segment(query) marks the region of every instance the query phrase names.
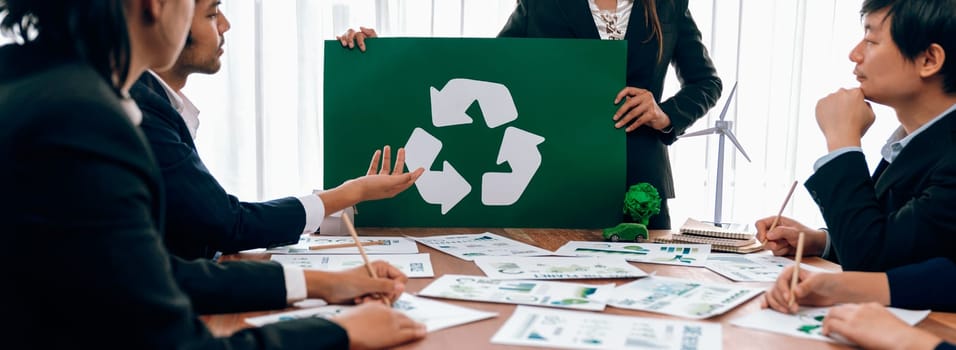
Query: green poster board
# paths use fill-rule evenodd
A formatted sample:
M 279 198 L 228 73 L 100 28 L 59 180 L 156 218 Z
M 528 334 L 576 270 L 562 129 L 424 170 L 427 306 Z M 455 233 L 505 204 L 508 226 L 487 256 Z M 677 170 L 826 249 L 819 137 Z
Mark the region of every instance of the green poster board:
M 387 227 L 497 227 L 602 228 L 620 223 L 625 186 L 625 131 L 613 128 L 614 97 L 625 85 L 625 41 L 542 39 L 379 38 L 367 41 L 367 52 L 343 49 L 334 39 L 325 44 L 324 131 L 324 182 L 328 188 L 364 174 L 373 151 L 382 146 L 406 147 L 409 169 L 421 166 L 428 170 L 413 187 L 392 199 L 360 203 L 355 221 L 358 226 Z

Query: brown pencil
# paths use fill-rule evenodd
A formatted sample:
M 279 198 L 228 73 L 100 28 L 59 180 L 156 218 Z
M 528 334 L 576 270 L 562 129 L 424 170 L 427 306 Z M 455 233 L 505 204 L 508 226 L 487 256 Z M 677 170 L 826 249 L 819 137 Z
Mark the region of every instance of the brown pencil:
M 792 307 L 796 301 L 795 288 L 797 287 L 799 276 L 799 271 L 803 252 L 804 240 L 804 232 L 800 232 L 798 238 L 798 239 L 794 261 L 794 267 L 790 285 L 790 297 L 788 305 Z
M 354 244 L 358 249 L 360 254 L 371 277 L 377 279 L 378 275 L 377 274 L 370 264 L 370 262 L 363 246 L 360 241 L 356 231 L 351 221 L 347 215 L 342 215 L 342 219 L 349 231 L 355 243 Z M 391 307 L 391 303 L 388 297 L 382 297 L 380 296 L 387 306 Z
M 308 247 L 311 250 L 319 250 L 341 248 L 354 247 L 356 243 L 342 243 L 340 244 L 334 244 L 316 245 Z M 361 242 L 362 247 L 363 246 L 384 245 L 386 241 L 380 240 L 376 240 L 378 241 L 373 241 Z
M 778 224 L 783 212 L 789 201 L 794 191 L 798 181 L 794 181 L 792 184 L 786 197 L 778 212 L 778 213 L 767 232 L 772 231 Z M 766 235 L 760 243 L 767 243 Z

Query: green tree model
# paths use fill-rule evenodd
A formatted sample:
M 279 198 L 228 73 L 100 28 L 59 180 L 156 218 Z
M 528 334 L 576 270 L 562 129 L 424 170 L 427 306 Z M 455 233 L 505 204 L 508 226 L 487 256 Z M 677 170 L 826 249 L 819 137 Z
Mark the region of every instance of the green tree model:
M 636 222 L 640 223 L 645 226 L 647 225 L 651 216 L 659 214 L 660 212 L 661 199 L 657 190 L 654 186 L 648 183 L 639 183 L 630 187 L 625 196 L 623 212 L 628 215 Z
M 633 241 L 640 237 L 647 239 L 648 237 L 647 225 L 651 216 L 656 215 L 660 212 L 660 207 L 661 199 L 657 190 L 654 186 L 648 183 L 640 183 L 632 185 L 626 193 L 624 200 L 623 213 L 631 217 L 636 223 L 623 223 L 611 228 L 603 229 L 603 235 L 604 239 L 616 242 L 622 240 Z

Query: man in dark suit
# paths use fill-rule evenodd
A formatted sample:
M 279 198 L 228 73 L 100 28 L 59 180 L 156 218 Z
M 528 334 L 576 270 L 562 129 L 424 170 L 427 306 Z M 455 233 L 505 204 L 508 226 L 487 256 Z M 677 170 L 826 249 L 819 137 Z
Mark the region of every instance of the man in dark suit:
M 805 253 L 820 254 L 841 264 L 844 270 L 880 271 L 937 257 L 956 258 L 956 215 L 951 214 L 956 198 L 956 75 L 952 53 L 956 52 L 956 28 L 953 24 L 954 2 L 950 0 L 866 0 L 861 11 L 865 16 L 865 37 L 850 53 L 860 87 L 852 89 L 842 89 L 819 101 L 816 110 L 817 121 L 826 138 L 830 153 L 817 162 L 814 175 L 807 180 L 806 187 L 819 206 L 829 231 L 811 229 L 791 219 L 785 219 L 772 231 L 766 232 L 774 218 L 766 218 L 757 222 L 758 234 L 769 239 L 767 246 L 779 255 L 792 253 L 798 232 L 806 231 Z M 862 137 L 875 118 L 867 100 L 893 107 L 901 124 L 882 150 L 883 159 L 870 178 L 860 146 Z
M 332 303 L 350 302 L 365 295 L 382 294 L 394 299 L 403 288 L 405 276 L 386 263 L 373 264 L 382 279 L 370 279 L 363 268 L 343 273 L 312 271 L 304 273 L 269 262 L 235 262 L 216 264 L 204 259 L 187 262 L 169 255 L 161 242 L 164 204 L 161 177 L 147 146 L 135 126 L 142 118 L 133 101 L 123 97 L 135 80 L 147 67 L 169 67 L 183 45 L 195 0 L 0 0 L 1 30 L 18 36 L 17 42 L 0 48 L 0 163 L 0 194 L 4 199 L 0 220 L 5 249 L 0 250 L 4 287 L 0 289 L 0 308 L 5 316 L 15 320 L 0 328 L 0 338 L 12 348 L 185 349 L 306 349 L 385 348 L 424 336 L 424 326 L 381 304 L 369 303 L 333 320 L 304 319 L 241 331 L 223 338 L 212 335 L 197 314 L 283 308 L 293 301 L 307 297 L 328 299 Z
M 399 149 L 394 170 L 390 175 L 390 150 L 387 145 L 384 150 L 382 170 L 378 172 L 379 152 L 375 153 L 367 176 L 352 180 L 330 190 L 298 197 L 289 197 L 260 203 L 244 202 L 226 192 L 204 165 L 193 142 L 199 122 L 197 109 L 181 91 L 192 73 L 214 74 L 219 70 L 224 34 L 231 26 L 218 7 L 218 1 L 198 1 L 186 46 L 175 64 L 169 70 L 144 74 L 130 91 L 143 113 L 142 129 L 160 166 L 168 200 L 166 244 L 173 254 L 187 259 L 213 257 L 216 252 L 232 253 L 241 250 L 297 243 L 301 234 L 316 232 L 325 216 L 362 201 L 390 198 L 411 186 L 424 169 L 409 174 L 403 173 L 404 150 Z

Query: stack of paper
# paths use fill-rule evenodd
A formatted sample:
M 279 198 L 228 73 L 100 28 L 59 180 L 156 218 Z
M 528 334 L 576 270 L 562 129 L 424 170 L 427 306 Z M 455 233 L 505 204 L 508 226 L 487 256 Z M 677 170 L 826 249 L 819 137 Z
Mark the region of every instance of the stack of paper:
M 680 228 L 678 233 L 672 234 L 668 237 L 659 237 L 651 240 L 658 243 L 687 243 L 710 244 L 713 250 L 735 253 L 750 253 L 763 250 L 763 244 L 756 239 L 754 230 L 745 224 L 716 224 L 688 218 Z

